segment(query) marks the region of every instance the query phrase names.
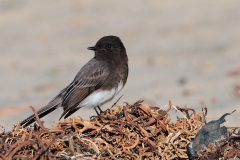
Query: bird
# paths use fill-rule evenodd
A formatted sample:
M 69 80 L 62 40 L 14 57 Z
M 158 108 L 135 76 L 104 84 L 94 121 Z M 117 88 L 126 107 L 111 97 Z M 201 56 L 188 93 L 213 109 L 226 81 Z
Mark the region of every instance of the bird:
M 55 110 L 60 107 L 63 107 L 63 112 L 60 117 L 59 120 L 63 117 L 66 118 L 81 108 L 94 108 L 94 109 L 98 115 L 97 108 L 101 111 L 100 107 L 114 98 L 122 89 L 125 85 L 127 81 L 129 69 L 128 66 L 128 58 L 125 47 L 120 38 L 116 36 L 111 35 L 109 36 L 105 36 L 98 40 L 95 46 L 89 47 L 86 49 L 94 51 L 94 57 L 87 62 L 79 71 L 71 83 L 65 88 L 58 93 L 48 104 L 37 111 L 39 118 L 41 118 Z M 34 114 L 19 123 L 22 127 L 26 127 L 36 121 Z

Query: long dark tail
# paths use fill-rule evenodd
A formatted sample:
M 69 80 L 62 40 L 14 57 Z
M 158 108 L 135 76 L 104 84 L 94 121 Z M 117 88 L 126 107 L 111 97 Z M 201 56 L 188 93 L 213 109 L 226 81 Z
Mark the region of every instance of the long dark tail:
M 53 101 L 50 102 L 45 106 L 39 110 L 37 111 L 39 118 L 41 118 L 53 111 L 59 107 L 59 106 L 62 102 L 62 98 L 59 96 L 60 97 L 56 97 Z M 31 124 L 36 121 L 35 116 L 34 114 L 32 115 L 21 122 L 20 125 L 23 127 L 25 127 Z

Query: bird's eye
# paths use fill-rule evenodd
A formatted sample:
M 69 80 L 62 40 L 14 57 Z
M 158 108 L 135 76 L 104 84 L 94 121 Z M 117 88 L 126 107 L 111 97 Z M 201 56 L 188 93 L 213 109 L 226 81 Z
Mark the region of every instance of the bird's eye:
M 111 47 L 110 43 L 109 45 L 108 43 L 107 48 L 110 49 Z

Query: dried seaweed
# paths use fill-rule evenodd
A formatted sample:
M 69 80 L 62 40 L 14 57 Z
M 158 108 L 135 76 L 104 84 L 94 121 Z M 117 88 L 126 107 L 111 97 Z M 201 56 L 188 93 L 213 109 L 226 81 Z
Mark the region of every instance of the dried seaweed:
M 201 126 L 205 124 L 207 110 L 204 108 L 201 113 L 196 113 L 194 109 L 177 107 L 177 109 L 184 113 L 187 118 L 179 118 L 176 123 L 171 122 L 171 118 L 167 112 L 173 107 L 169 102 L 169 108 L 165 111 L 159 108 L 145 105 L 140 100 L 132 104 L 127 103 L 123 106 L 115 105 L 101 114 L 101 118 L 97 117 L 91 117 L 89 121 L 78 117 L 69 118 L 61 122 L 56 123 L 52 129 L 46 129 L 36 115 L 37 123 L 32 127 L 22 128 L 18 125 L 10 132 L 4 132 L 0 133 L 0 159 L 160 159 L 164 160 L 175 159 L 188 159 L 186 145 L 194 138 Z M 200 160 L 209 157 L 214 158 L 240 158 L 240 143 L 239 138 L 240 132 L 239 128 L 229 129 L 229 134 L 232 138 L 228 140 L 222 140 L 221 147 L 217 143 L 213 144 L 209 144 L 209 146 L 201 155 Z

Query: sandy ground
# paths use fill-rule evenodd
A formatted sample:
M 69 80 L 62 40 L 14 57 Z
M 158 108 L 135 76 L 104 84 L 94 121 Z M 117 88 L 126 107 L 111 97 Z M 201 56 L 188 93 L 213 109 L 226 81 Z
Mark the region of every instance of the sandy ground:
M 59 91 L 70 83 L 80 68 L 93 56 L 92 52 L 87 50 L 87 47 L 94 45 L 99 38 L 106 35 L 116 35 L 120 37 L 126 46 L 129 59 L 130 74 L 127 84 L 122 92 L 124 96 L 119 103 L 121 105 L 125 102 L 133 102 L 140 99 L 145 99 L 145 103 L 163 107 L 170 99 L 174 105 L 178 105 L 182 107 L 186 105 L 200 111 L 201 109 L 200 101 L 203 101 L 208 108 L 208 121 L 219 118 L 222 114 L 238 109 L 233 115 L 228 117 L 228 126 L 239 126 L 240 118 L 240 93 L 234 95 L 234 89 L 240 82 L 240 4 L 238 0 L 227 1 L 223 0 L 213 1 L 150 1 L 140 1 L 136 0 L 126 1 L 112 1 L 108 0 L 98 1 L 91 0 L 87 1 L 73 0 L 68 1 L 60 0 L 56 1 L 0 0 L 0 124 L 8 130 L 15 124 L 31 114 L 30 105 L 39 108 L 49 102 Z M 55 123 L 63 110 L 59 109 L 44 119 L 49 127 Z M 80 116 L 86 119 L 91 115 L 95 114 L 93 110 L 86 110 L 82 109 L 73 115 Z M 105 109 L 112 105 L 113 101 L 102 107 Z

